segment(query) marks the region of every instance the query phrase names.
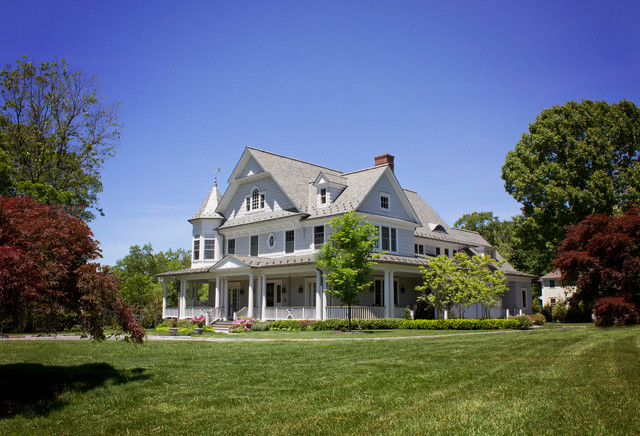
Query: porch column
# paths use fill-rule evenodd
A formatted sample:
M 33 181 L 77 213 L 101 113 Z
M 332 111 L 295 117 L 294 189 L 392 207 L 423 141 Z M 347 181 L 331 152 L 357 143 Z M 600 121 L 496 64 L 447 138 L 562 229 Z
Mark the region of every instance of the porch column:
M 221 298 L 220 292 L 221 294 L 221 281 L 220 277 L 216 277 L 215 292 L 215 299 L 214 306 L 216 307 L 220 307 L 220 302 Z
M 261 304 L 261 320 L 265 320 L 266 312 L 266 275 L 262 273 L 261 278 L 262 278 L 260 286 Z
M 254 303 L 254 278 L 253 273 L 250 273 L 249 276 L 248 297 L 248 311 L 247 313 L 249 317 L 253 317 Z
M 164 280 L 163 281 L 163 292 L 162 311 L 162 317 L 163 319 L 166 317 L 166 313 L 167 293 L 167 283 L 166 279 Z
M 318 269 L 316 272 L 316 307 L 315 320 L 322 320 L 323 316 L 322 303 L 322 274 Z
M 181 319 L 185 317 L 186 301 L 187 283 L 188 282 L 184 280 L 180 280 L 180 285 L 178 311 L 178 318 Z
M 389 301 L 388 299 L 389 314 L 388 318 L 393 318 L 394 316 L 394 309 L 395 305 L 394 301 L 395 295 L 394 275 L 394 271 L 390 271 L 388 272 L 389 280 Z
M 326 291 L 327 290 L 322 289 L 322 285 L 321 287 L 322 291 L 322 320 L 326 319 L 327 317 L 326 312 L 328 301 L 328 295 Z M 324 281 L 321 277 L 320 283 L 321 281 L 321 285 Z
M 383 291 L 385 308 L 384 317 L 386 318 L 390 318 L 389 292 L 390 287 L 389 282 L 389 271 L 385 271 L 384 274 L 384 287 Z

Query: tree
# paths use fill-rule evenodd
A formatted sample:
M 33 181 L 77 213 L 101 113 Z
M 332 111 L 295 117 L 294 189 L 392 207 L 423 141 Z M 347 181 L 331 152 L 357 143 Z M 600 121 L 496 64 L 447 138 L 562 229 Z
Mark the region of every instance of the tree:
M 567 226 L 576 224 L 593 213 L 611 213 L 622 210 L 630 201 L 637 203 L 640 199 L 640 168 L 638 161 L 640 150 L 640 110 L 634 103 L 624 100 L 613 104 L 584 100 L 580 103 L 573 101 L 544 110 L 529 127 L 529 132 L 524 134 L 513 150 L 507 154 L 502 170 L 506 190 L 521 204 L 525 220 L 524 245 L 530 249 L 530 255 L 540 258 L 533 263 L 546 266 L 539 273 L 549 269 L 557 251 L 558 244 L 566 235 Z
M 487 308 L 492 308 L 498 303 L 501 297 L 507 289 L 505 275 L 493 265 L 497 262 L 489 256 L 476 256 L 470 257 L 463 253 L 456 253 L 453 258 L 442 256 L 430 260 L 427 266 L 420 268 L 423 275 L 423 284 L 415 288 L 426 293 L 420 298 L 429 302 L 439 311 L 450 310 L 454 305 L 458 305 L 460 318 L 464 318 L 466 307 L 476 303 L 482 304 Z
M 64 206 L 68 212 L 87 221 L 96 218 L 93 211 L 102 212 L 97 206 L 98 195 L 102 190 L 100 171 L 106 158 L 113 157 L 119 140 L 118 103 L 103 105 L 99 92 L 100 86 L 96 77 L 70 69 L 64 60 L 34 64 L 25 57 L 13 67 L 7 64 L 0 72 L 0 195 L 17 197 L 30 196 L 40 203 Z
M 506 220 L 502 221 L 497 217 L 493 215 L 493 212 L 474 212 L 462 215 L 454 224 L 454 226 L 468 230 L 479 232 L 504 258 L 509 259 L 513 251 L 512 244 L 512 237 L 515 227 L 514 221 Z
M 603 297 L 629 296 L 640 308 L 640 291 L 637 286 L 640 281 L 640 209 L 632 206 L 619 216 L 607 214 L 598 214 L 590 216 L 576 225 L 570 228 L 566 237 L 560 244 L 558 255 L 553 265 L 561 271 L 563 285 L 577 287 L 570 299 L 574 301 L 581 301 L 591 306 L 596 299 Z
M 72 217 L 59 208 L 40 204 L 29 198 L 8 198 L 0 196 L 0 323 L 6 326 L 50 331 L 58 329 L 69 322 L 78 323 L 82 331 L 97 340 L 105 339 L 104 326 L 112 327 L 117 334 L 123 334 L 125 339 L 138 343 L 142 342 L 145 332 L 119 297 L 117 278 L 96 263 L 91 262 L 99 257 L 100 251 L 89 228 L 82 220 Z
M 369 278 L 373 270 L 372 268 L 380 254 L 372 252 L 377 243 L 378 232 L 376 228 L 352 211 L 333 219 L 329 223 L 334 230 L 317 256 L 317 266 L 323 270 L 329 286 L 327 291 L 348 306 L 348 319 L 349 331 L 351 331 L 351 306 L 360 302 L 359 298 L 369 287 L 371 282 Z
M 414 288 L 419 291 L 423 291 L 425 295 L 420 298 L 430 303 L 434 306 L 436 312 L 449 311 L 455 303 L 454 300 L 457 285 L 456 278 L 456 266 L 453 259 L 446 256 L 438 256 L 437 258 L 431 259 L 426 267 L 419 266 L 423 276 L 423 284 Z
M 163 272 L 188 268 L 191 262 L 191 257 L 189 252 L 183 249 L 154 253 L 151 243 L 147 243 L 143 246 L 135 245 L 130 246 L 129 254 L 116 262 L 113 271 L 120 281 L 120 292 L 124 301 L 131 306 L 134 313 L 141 321 L 145 327 L 153 327 L 162 317 L 162 303 L 163 287 L 156 275 Z M 173 291 L 170 295 L 176 295 Z

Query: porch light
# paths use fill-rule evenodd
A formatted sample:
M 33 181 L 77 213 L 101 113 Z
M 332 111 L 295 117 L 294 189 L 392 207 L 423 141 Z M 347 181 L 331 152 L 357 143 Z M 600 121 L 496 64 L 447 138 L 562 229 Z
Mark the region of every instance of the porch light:
M 286 293 L 286 289 L 284 286 L 282 289 L 282 293 L 285 294 Z
M 243 295 L 244 294 L 244 290 L 242 287 L 240 290 L 240 294 Z
M 303 289 L 301 285 L 298 289 L 299 294 L 300 293 L 303 293 Z

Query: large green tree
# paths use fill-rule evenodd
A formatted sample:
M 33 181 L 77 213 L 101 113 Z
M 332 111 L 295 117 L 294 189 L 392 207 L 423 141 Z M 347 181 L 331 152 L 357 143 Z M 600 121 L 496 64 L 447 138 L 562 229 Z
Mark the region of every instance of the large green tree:
M 348 306 L 348 319 L 349 331 L 351 331 L 351 306 L 360 302 L 359 298 L 370 286 L 370 277 L 375 260 L 381 255 L 373 251 L 377 243 L 378 233 L 376 227 L 364 220 L 361 216 L 352 211 L 333 219 L 329 223 L 334 230 L 317 256 L 317 266 L 323 270 L 329 286 L 327 291 Z
M 30 196 L 40 203 L 63 206 L 70 213 L 88 222 L 95 217 L 95 212 L 102 213 L 98 205 L 98 196 L 102 189 L 100 174 L 105 159 L 114 156 L 119 140 L 119 124 L 117 114 L 119 103 L 104 104 L 100 95 L 100 85 L 96 77 L 71 69 L 64 60 L 36 64 L 23 57 L 13 66 L 8 64 L 0 72 L 0 195 L 15 197 Z
M 565 237 L 568 226 L 578 223 L 593 213 L 611 213 L 620 210 L 631 201 L 640 203 L 640 168 L 638 164 L 640 149 L 640 110 L 634 103 L 624 100 L 614 104 L 584 100 L 580 102 L 571 101 L 562 106 L 556 106 L 542 111 L 512 151 L 507 154 L 502 170 L 506 190 L 521 204 L 524 218 L 521 235 L 523 246 L 528 249 L 539 274 L 551 268 L 551 263 L 556 255 L 558 244 Z
M 132 309 L 134 313 L 141 321 L 145 327 L 152 327 L 161 319 L 163 287 L 156 275 L 163 272 L 188 268 L 191 262 L 191 257 L 189 252 L 183 249 L 163 251 L 155 253 L 151 244 L 147 243 L 142 246 L 132 245 L 127 255 L 117 261 L 112 270 L 118 278 L 120 283 L 120 292 L 123 299 Z M 171 292 L 168 296 L 174 296 L 177 292 Z M 169 301 L 169 305 L 176 302 Z M 169 284 L 175 287 L 178 284 Z

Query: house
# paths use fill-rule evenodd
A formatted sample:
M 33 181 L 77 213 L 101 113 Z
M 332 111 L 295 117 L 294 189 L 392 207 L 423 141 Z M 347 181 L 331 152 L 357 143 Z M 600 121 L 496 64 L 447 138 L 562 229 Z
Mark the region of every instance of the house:
M 282 319 L 315 320 L 345 317 L 347 309 L 325 291 L 323 273 L 316 267 L 315 254 L 332 232 L 328 220 L 353 210 L 362 215 L 379 230 L 378 250 L 384 251 L 374 268 L 370 290 L 361 299 L 362 305 L 351 310 L 354 318 L 402 318 L 404 307 L 414 307 L 419 294 L 414 288 L 422 282 L 419 266 L 428 264 L 430 258 L 441 255 L 452 256 L 459 251 L 490 256 L 502 260 L 494 248 L 478 233 L 451 227 L 415 192 L 402 188 L 394 174 L 394 156 L 387 154 L 376 156 L 372 167 L 350 172 L 342 172 L 247 146 L 229 178 L 226 192 L 222 196 L 216 182 L 198 212 L 189 220 L 193 227 L 191 268 L 159 274 L 164 281 L 163 316 L 185 318 L 206 314 L 213 319 L 227 319 L 238 316 L 251 316 L 265 320 Z M 517 271 L 506 262 L 501 267 L 507 276 L 509 289 L 498 308 L 472 307 L 466 310 L 466 317 L 501 317 L 517 313 L 531 313 L 531 276 Z M 169 282 L 179 282 L 177 307 L 166 307 Z M 199 298 L 203 293 L 207 297 L 203 302 Z
M 555 304 L 558 302 L 565 302 L 568 297 L 573 293 L 575 289 L 574 287 L 562 286 L 561 280 L 561 273 L 559 270 L 555 270 L 543 276 L 539 279 L 541 283 L 541 296 L 540 298 L 543 306 L 550 304 Z

